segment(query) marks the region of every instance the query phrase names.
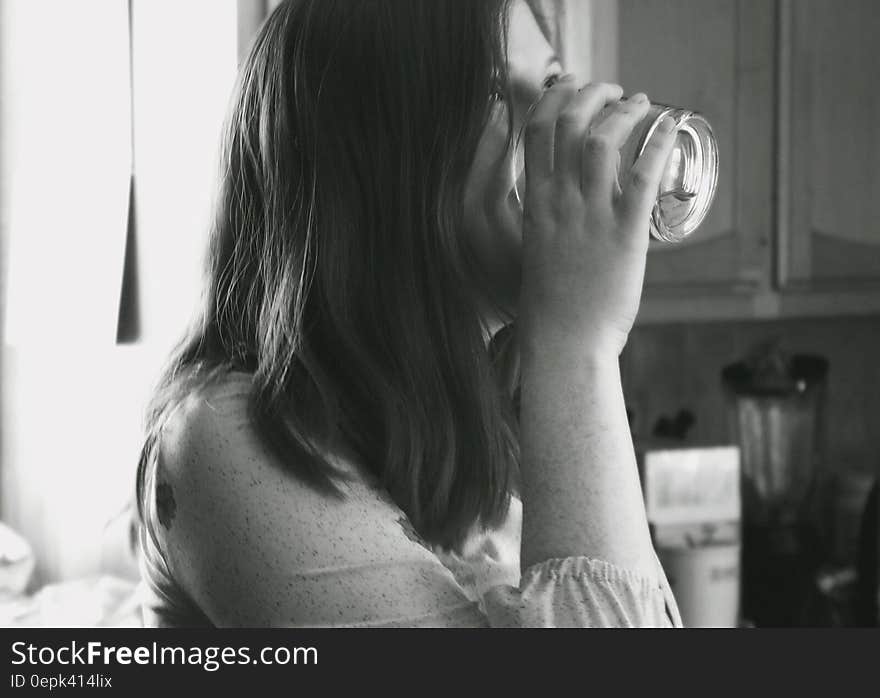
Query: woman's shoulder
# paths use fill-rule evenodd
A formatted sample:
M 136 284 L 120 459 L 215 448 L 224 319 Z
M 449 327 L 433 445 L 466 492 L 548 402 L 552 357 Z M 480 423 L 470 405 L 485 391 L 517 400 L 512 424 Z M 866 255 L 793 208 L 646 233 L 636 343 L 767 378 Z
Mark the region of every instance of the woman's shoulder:
M 279 464 L 277 455 L 267 448 L 259 436 L 250 412 L 250 403 L 254 377 L 251 373 L 230 370 L 214 376 L 192 388 L 173 408 L 163 422 L 160 437 L 160 459 L 162 469 L 180 471 L 185 469 L 200 479 L 217 474 L 217 465 L 221 464 L 250 473 L 268 465 L 292 473 L 291 463 Z M 335 449 L 322 455 L 336 471 L 363 480 L 364 472 L 353 460 L 350 452 Z
M 176 497 L 178 518 L 202 536 L 234 533 L 249 538 L 268 534 L 261 526 L 273 520 L 277 532 L 285 531 L 284 545 L 291 551 L 300 551 L 304 568 L 318 561 L 331 565 L 349 562 L 353 549 L 370 557 L 387 555 L 387 540 L 376 534 L 390 527 L 402 535 L 408 535 L 403 513 L 379 484 L 350 453 L 334 452 L 321 454 L 335 470 L 345 476 L 337 481 L 337 495 L 312 486 L 297 474 L 297 463 L 285 462 L 264 443 L 252 422 L 248 407 L 252 378 L 249 374 L 230 373 L 189 393 L 163 425 L 154 481 Z
M 174 405 L 164 418 L 160 428 L 154 467 L 156 484 L 173 487 L 178 497 L 190 498 L 207 495 L 219 489 L 232 470 L 246 468 L 259 445 L 253 435 L 248 414 L 248 405 L 252 378 L 249 374 L 228 372 L 191 387 Z M 244 454 L 252 456 L 243 461 Z
M 236 371 L 227 371 L 192 387 L 173 408 L 166 418 L 162 428 L 162 441 L 164 446 L 175 444 L 180 448 L 196 446 L 205 437 L 215 437 L 220 433 L 228 433 L 231 427 L 240 428 L 248 422 L 248 407 L 253 379 L 252 374 Z
M 266 625 L 284 624 L 311 625 L 361 623 L 401 617 L 409 620 L 439 611 L 470 614 L 454 579 L 428 547 L 422 543 L 399 508 L 366 476 L 340 482 L 341 498 L 306 485 L 261 442 L 248 417 L 249 378 L 234 376 L 189 394 L 166 425 L 156 469 L 157 534 L 173 578 L 213 622 L 223 624 Z M 423 590 L 411 597 L 411 589 Z
M 283 487 L 288 495 L 288 502 L 303 510 L 314 506 L 317 500 L 323 501 L 318 492 L 296 477 L 296 464 L 281 462 L 277 453 L 266 446 L 252 420 L 249 407 L 253 382 L 253 374 L 228 370 L 190 389 L 168 414 L 161 429 L 156 467 L 156 478 L 173 484 L 183 497 L 197 506 L 216 506 L 226 508 L 241 499 L 241 489 L 261 490 L 268 486 Z

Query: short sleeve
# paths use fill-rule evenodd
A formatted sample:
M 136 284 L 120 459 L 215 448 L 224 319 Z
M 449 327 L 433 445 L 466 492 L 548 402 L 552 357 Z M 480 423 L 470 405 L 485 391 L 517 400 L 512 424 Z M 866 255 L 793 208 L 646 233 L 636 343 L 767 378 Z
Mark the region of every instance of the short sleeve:
M 461 557 L 444 555 L 440 557 L 465 587 L 472 587 L 489 627 L 681 627 L 682 623 L 677 605 L 660 562 L 655 554 L 656 575 L 651 578 L 616 566 L 606 561 L 579 556 L 548 560 L 530 567 L 519 575 L 522 511 L 522 502 L 513 496 L 506 523 L 499 528 L 471 536 Z
M 550 560 L 534 565 L 524 572 L 518 587 L 497 586 L 487 591 L 481 602 L 491 627 L 596 627 L 641 628 L 682 627 L 681 618 L 664 573 L 658 562 L 659 582 L 602 561 L 582 556 Z

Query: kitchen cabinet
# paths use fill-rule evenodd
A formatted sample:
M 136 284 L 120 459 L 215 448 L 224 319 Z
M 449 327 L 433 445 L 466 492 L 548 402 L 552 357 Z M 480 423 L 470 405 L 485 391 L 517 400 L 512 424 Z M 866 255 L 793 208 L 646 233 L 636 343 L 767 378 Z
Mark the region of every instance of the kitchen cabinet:
M 747 312 L 756 295 L 768 289 L 773 218 L 773 154 L 774 6 L 765 0 L 620 0 L 618 7 L 618 81 L 629 91 L 645 91 L 653 101 L 687 108 L 703 113 L 712 124 L 719 146 L 719 186 L 711 212 L 697 233 L 678 244 L 652 243 L 646 274 L 643 316 L 674 312 L 677 301 L 688 309 L 701 302 L 709 314 L 725 304 L 730 312 Z
M 709 217 L 693 237 L 678 245 L 651 243 L 640 322 L 770 318 L 808 315 L 880 313 L 880 221 L 873 211 L 880 200 L 880 112 L 876 65 L 880 64 L 880 11 L 873 0 L 838 3 L 828 0 L 592 0 L 585 5 L 604 8 L 591 29 L 594 44 L 609 46 L 614 55 L 592 60 L 590 79 L 619 81 L 629 92 L 644 90 L 655 101 L 702 111 L 713 125 L 719 144 L 720 174 L 717 197 Z
M 806 2 L 782 2 L 780 15 L 781 43 L 780 102 L 787 129 L 779 134 L 784 157 L 780 183 L 788 193 L 780 219 L 780 254 L 777 272 L 782 288 L 796 291 L 856 288 L 880 290 L 880 217 L 876 214 L 880 195 L 880 82 L 876 66 L 880 65 L 880 11 L 875 0 L 849 0 L 843 3 L 830 0 L 810 0 Z

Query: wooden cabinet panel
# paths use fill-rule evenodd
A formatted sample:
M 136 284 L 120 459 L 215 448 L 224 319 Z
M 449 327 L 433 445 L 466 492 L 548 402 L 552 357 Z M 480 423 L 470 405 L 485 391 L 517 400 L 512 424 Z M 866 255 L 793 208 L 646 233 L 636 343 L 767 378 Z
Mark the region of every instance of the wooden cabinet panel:
M 784 289 L 819 291 L 836 289 L 880 287 L 880 220 L 876 212 L 880 198 L 880 85 L 877 67 L 880 63 L 880 14 L 875 0 L 850 0 L 841 3 L 828 0 L 781 2 L 781 64 L 780 173 L 785 197 L 781 202 L 778 278 Z
M 620 0 L 618 8 L 618 81 L 629 91 L 645 91 L 655 101 L 703 112 L 713 126 L 719 145 L 720 170 L 718 191 L 713 208 L 700 229 L 688 239 L 676 245 L 652 243 L 646 276 L 645 302 L 649 304 L 664 296 L 691 297 L 695 294 L 750 295 L 769 285 L 773 218 L 773 170 L 775 7 L 765 0 Z

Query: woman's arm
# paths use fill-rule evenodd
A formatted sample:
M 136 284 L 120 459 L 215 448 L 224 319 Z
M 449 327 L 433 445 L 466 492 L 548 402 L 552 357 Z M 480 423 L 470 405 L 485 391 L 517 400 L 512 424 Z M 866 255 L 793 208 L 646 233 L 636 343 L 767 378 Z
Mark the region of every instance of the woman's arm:
M 633 448 L 629 433 L 616 357 L 591 356 L 588 352 L 557 344 L 547 347 L 537 342 L 524 351 L 521 420 L 524 517 L 522 555 L 522 568 L 544 560 L 581 555 L 607 561 L 620 567 L 657 577 L 656 561 L 649 537 Z
M 580 89 L 568 78 L 550 88 L 538 106 L 526 135 L 527 190 L 524 213 L 524 258 L 520 324 L 522 355 L 521 429 L 523 520 L 522 569 L 548 559 L 581 556 L 599 559 L 656 579 L 659 571 L 649 535 L 622 392 L 618 360 L 638 310 L 648 243 L 648 218 L 673 141 L 671 123 L 663 124 L 634 168 L 619 185 L 617 176 L 618 152 L 635 125 L 646 115 L 650 103 L 641 95 L 619 102 L 622 92 L 618 86 L 597 84 Z M 596 116 L 608 106 L 603 119 L 595 126 Z

